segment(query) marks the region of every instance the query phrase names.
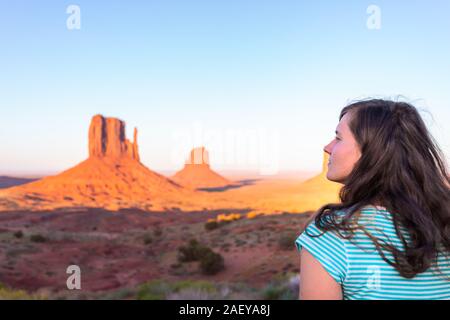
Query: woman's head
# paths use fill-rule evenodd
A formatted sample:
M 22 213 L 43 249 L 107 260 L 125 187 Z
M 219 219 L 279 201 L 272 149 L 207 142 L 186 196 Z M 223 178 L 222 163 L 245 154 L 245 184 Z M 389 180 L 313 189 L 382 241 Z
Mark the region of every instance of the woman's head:
M 347 113 L 342 116 L 335 132 L 336 136 L 323 150 L 330 155 L 328 164 L 327 179 L 336 182 L 345 184 L 345 180 L 352 171 L 355 164 L 359 159 L 361 155 L 360 148 L 349 126 L 349 122 L 351 121 L 351 113 Z
M 444 157 L 415 107 L 407 103 L 390 101 L 377 99 L 357 102 L 346 106 L 341 112 L 336 130 L 336 136 L 324 149 L 330 156 L 327 176 L 330 180 L 347 184 L 364 176 L 378 179 L 383 177 L 390 181 L 397 176 L 405 177 L 405 169 L 409 169 L 416 179 L 416 183 L 425 180 L 423 169 L 428 169 L 431 176 L 442 175 L 443 182 L 448 183 L 448 178 Z
M 340 191 L 341 204 L 326 204 L 319 211 L 315 222 L 319 222 L 326 215 L 333 216 L 332 210 L 350 209 L 348 219 L 365 205 L 382 205 L 394 214 L 394 220 L 408 229 L 413 241 L 404 253 L 396 252 L 394 248 L 387 248 L 399 260 L 398 266 L 404 275 L 413 275 L 428 265 L 435 254 L 440 242 L 450 251 L 450 179 L 448 175 L 444 156 L 428 130 L 416 108 L 408 103 L 374 99 L 350 104 L 341 111 L 337 137 L 325 147 L 325 152 L 331 154 L 327 179 L 345 184 Z M 322 223 L 325 229 L 346 229 L 346 221 L 341 224 L 332 219 Z

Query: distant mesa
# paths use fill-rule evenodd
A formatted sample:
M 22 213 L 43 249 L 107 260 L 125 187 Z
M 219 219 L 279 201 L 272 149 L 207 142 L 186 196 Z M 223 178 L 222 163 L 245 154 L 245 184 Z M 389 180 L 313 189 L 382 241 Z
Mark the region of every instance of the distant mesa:
M 21 185 L 32 182 L 33 181 L 39 180 L 39 178 L 25 178 L 6 176 L 0 176 L 0 189 L 7 188 L 15 186 Z
M 203 146 L 192 149 L 186 162 L 184 168 L 171 177 L 173 181 L 174 181 L 181 185 L 191 188 L 198 189 L 223 187 L 232 184 L 232 182 L 217 173 L 210 168 L 209 157 L 208 151 Z
M 186 162 L 186 164 L 191 165 L 191 164 L 200 165 L 204 165 L 209 167 L 209 154 L 207 150 L 203 147 L 199 147 L 191 150 L 190 155 Z

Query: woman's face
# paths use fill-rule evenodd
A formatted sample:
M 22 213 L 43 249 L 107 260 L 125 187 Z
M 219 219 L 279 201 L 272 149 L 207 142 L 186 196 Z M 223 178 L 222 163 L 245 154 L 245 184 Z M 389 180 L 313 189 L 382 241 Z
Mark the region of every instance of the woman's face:
M 359 159 L 361 155 L 358 145 L 348 125 L 352 115 L 348 112 L 341 119 L 336 129 L 336 136 L 323 150 L 330 155 L 328 164 L 327 179 L 339 183 L 344 183 L 345 180 L 351 172 L 355 164 Z

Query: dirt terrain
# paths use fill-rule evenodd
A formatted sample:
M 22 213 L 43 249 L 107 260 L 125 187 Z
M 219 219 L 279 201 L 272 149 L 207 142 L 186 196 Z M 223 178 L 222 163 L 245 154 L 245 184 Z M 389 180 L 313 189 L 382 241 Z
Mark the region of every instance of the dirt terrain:
M 309 214 L 286 214 L 246 218 L 246 211 L 240 212 L 242 218 L 225 224 L 216 229 L 208 231 L 204 228 L 207 220 L 229 212 L 147 212 L 136 210 L 109 211 L 100 209 L 87 209 L 70 212 L 41 212 L 37 213 L 19 212 L 1 213 L 0 218 L 0 283 L 15 289 L 23 289 L 30 293 L 43 293 L 49 298 L 61 296 L 69 298 L 72 293 L 66 288 L 66 267 L 74 264 L 80 266 L 82 291 L 88 298 L 90 294 L 104 294 L 123 288 L 132 288 L 150 280 L 161 279 L 168 281 L 187 280 L 204 280 L 223 283 L 242 283 L 256 289 L 264 288 L 277 275 L 298 272 L 299 257 L 293 244 L 284 249 L 279 242 L 282 237 L 290 239 L 301 231 Z M 199 271 L 195 262 L 180 264 L 177 260 L 178 248 L 194 238 L 224 257 L 225 269 L 214 275 L 204 275 Z

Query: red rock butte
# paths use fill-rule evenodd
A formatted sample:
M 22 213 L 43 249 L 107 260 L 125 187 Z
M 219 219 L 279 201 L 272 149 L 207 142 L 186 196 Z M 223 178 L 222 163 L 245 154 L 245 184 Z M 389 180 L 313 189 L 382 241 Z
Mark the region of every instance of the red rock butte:
M 187 159 L 186 164 L 188 164 L 205 165 L 209 167 L 209 154 L 207 150 L 203 147 L 198 147 L 200 148 L 195 148 L 191 150 L 189 158 Z
M 140 159 L 138 151 L 137 138 L 137 128 L 134 129 L 134 140 L 132 144 L 126 137 L 125 139 L 125 123 L 119 119 L 113 118 L 106 118 L 101 115 L 97 115 L 92 118 L 89 130 L 89 157 L 105 157 L 116 158 L 127 157 L 139 161 Z
M 192 149 L 183 169 L 177 172 L 172 178 L 172 180 L 183 186 L 196 189 L 203 188 L 212 188 L 223 187 L 231 184 L 232 182 L 217 173 L 210 168 L 209 159 L 209 154 L 205 147 L 199 147 Z

